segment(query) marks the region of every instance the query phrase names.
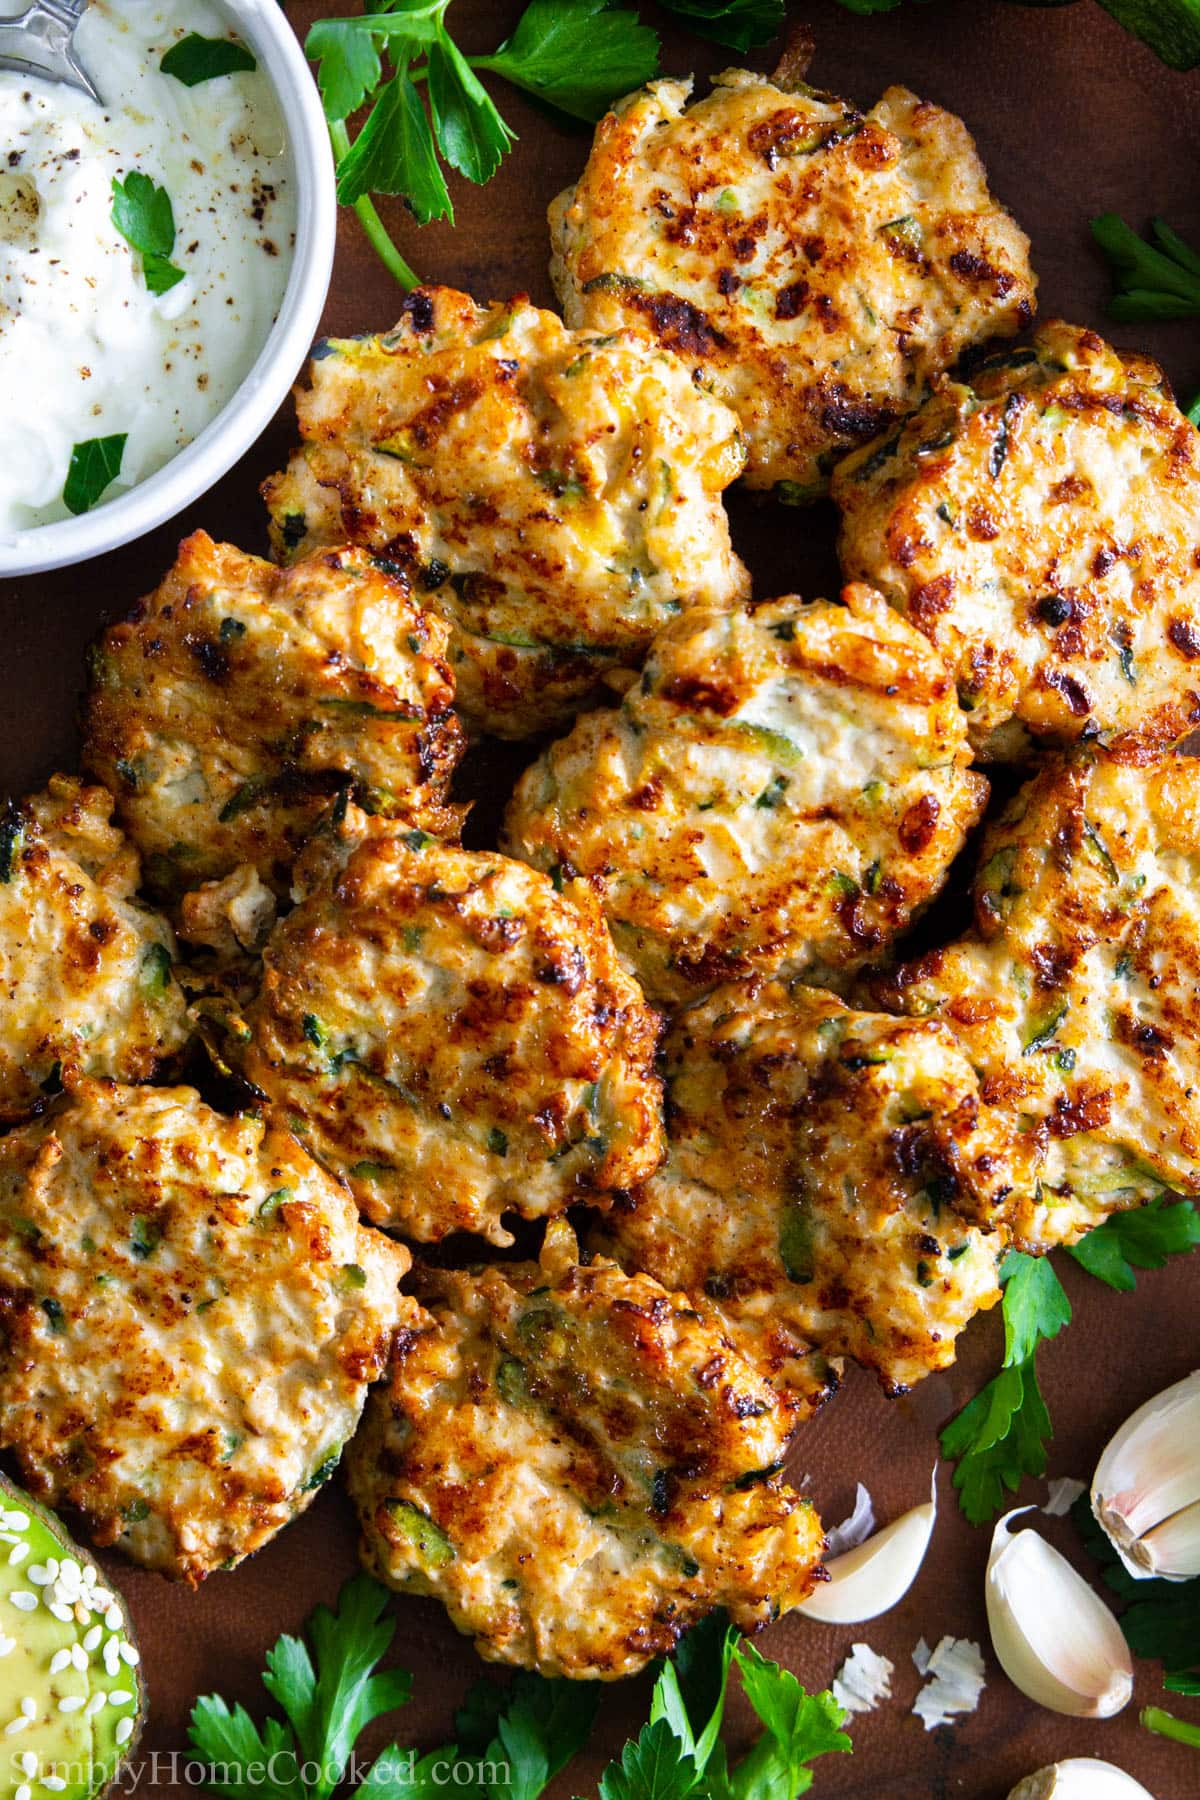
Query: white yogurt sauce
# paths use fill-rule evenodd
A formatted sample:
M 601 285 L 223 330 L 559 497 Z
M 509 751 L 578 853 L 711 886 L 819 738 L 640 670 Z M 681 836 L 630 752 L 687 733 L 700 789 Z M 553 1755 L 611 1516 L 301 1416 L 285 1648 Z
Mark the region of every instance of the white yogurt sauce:
M 0 532 L 19 530 L 67 516 L 61 496 L 74 443 L 127 432 L 120 475 L 104 496 L 109 500 L 159 469 L 221 410 L 248 371 L 269 333 L 286 285 L 294 246 L 295 188 L 280 109 L 263 68 L 217 78 L 190 88 L 158 67 L 164 52 L 185 35 L 230 36 L 237 16 L 206 0 L 93 0 L 76 33 L 76 48 L 104 99 L 103 107 L 69 88 L 0 70 L 0 424 L 3 428 Z M 171 259 L 187 277 L 160 297 L 148 291 L 139 256 L 112 224 L 112 182 L 136 169 L 167 190 L 177 229 Z M 21 10 L 25 0 L 0 0 L 0 16 Z

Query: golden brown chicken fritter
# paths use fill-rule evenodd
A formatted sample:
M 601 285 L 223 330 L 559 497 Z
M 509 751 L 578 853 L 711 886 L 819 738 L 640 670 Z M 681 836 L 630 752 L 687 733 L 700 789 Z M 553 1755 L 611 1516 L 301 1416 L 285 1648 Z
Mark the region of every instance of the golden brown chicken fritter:
M 1085 752 L 1070 760 L 1051 759 L 985 834 L 975 886 L 975 927 L 964 939 L 904 966 L 875 989 L 882 1001 L 918 1017 L 937 1017 L 954 1031 L 979 1076 L 982 1099 L 998 1116 L 1015 1123 L 1013 1233 L 1021 1248 L 1037 1251 L 1072 1242 L 1111 1214 L 1169 1193 L 1200 1194 L 1200 762 L 1174 758 L 1143 769 Z
M 725 980 L 754 972 L 803 973 L 858 964 L 903 930 L 935 893 L 983 806 L 988 783 L 970 770 L 964 723 L 944 667 L 923 638 L 866 588 L 847 589 L 843 604 L 787 598 L 745 611 L 692 610 L 657 638 L 643 675 L 618 708 L 586 716 L 525 773 L 507 812 L 505 847 L 563 881 L 577 877 L 599 897 L 620 953 L 653 1002 L 683 1004 Z
M 134 1082 L 149 1079 L 188 1041 L 185 999 L 174 978 L 175 939 L 165 919 L 135 898 L 141 874 L 137 853 L 111 821 L 112 798 L 105 790 L 56 774 L 44 792 L 0 810 L 0 1124 L 24 1117 L 62 1086 L 89 1074 Z
M 459 703 L 472 728 L 517 738 L 564 723 L 615 674 L 639 662 L 658 627 L 698 597 L 717 604 L 746 597 L 750 579 L 732 549 L 721 496 L 745 460 L 737 420 L 675 357 L 636 332 L 574 333 L 523 298 L 485 308 L 452 289 L 434 287 L 410 294 L 391 333 L 319 344 L 296 401 L 303 446 L 266 488 L 275 550 L 281 559 L 330 541 L 362 543 L 407 574 L 424 601 L 450 621 Z
M 650 1174 L 662 1156 L 661 1087 L 652 1070 L 659 1023 L 616 957 L 599 909 L 586 892 L 573 904 L 544 876 L 495 852 L 463 851 L 424 836 L 376 829 L 351 848 L 344 866 L 323 877 L 275 931 L 266 945 L 263 990 L 245 1013 L 244 1069 L 249 1079 L 289 1112 L 308 1147 L 349 1184 L 367 1217 L 425 1241 L 467 1229 L 501 1246 L 511 1241 L 501 1215 L 549 1216 L 580 1199 L 597 1200 Z
M 947 1026 L 851 1011 L 832 996 L 794 983 L 753 980 L 721 988 L 676 1018 L 664 1043 L 663 1064 L 668 1096 L 669 1157 L 651 1180 L 620 1201 L 601 1227 L 597 1242 L 626 1266 L 715 1305 L 740 1351 L 780 1387 L 811 1390 L 813 1353 L 852 1358 L 876 1371 L 889 1391 L 902 1391 L 954 1358 L 955 1339 L 973 1316 L 998 1301 L 997 1260 L 1008 1239 L 1002 1224 L 1010 1178 L 1005 1124 L 981 1106 L 976 1076 Z
M 671 1650 L 684 1630 L 718 1604 L 744 1629 L 753 1630 L 796 1604 L 812 1589 L 824 1536 L 816 1513 L 778 1475 L 794 1419 L 784 1400 L 738 1356 L 712 1321 L 644 1275 L 629 1277 L 604 1260 L 582 1266 L 569 1228 L 551 1226 L 540 1264 L 508 1264 L 471 1272 L 425 1272 L 420 1289 L 434 1324 L 400 1342 L 386 1382 L 376 1389 L 348 1457 L 349 1485 L 363 1527 L 366 1566 L 395 1588 L 436 1596 L 483 1656 L 560 1677 L 614 1679 Z
M 150 885 L 169 900 L 248 864 L 278 893 L 286 893 L 291 861 L 335 794 L 352 794 L 365 805 L 435 833 L 457 835 L 461 819 L 444 799 L 465 741 L 452 709 L 454 682 L 445 658 L 449 633 L 442 619 L 421 609 L 403 582 L 379 569 L 364 551 L 342 548 L 315 555 L 285 571 L 198 532 L 181 544 L 177 562 L 156 591 L 100 639 L 93 652 L 85 724 L 84 763 L 116 793 L 120 820 L 143 856 Z
M 382 1372 L 396 1328 L 420 1323 L 420 1310 L 397 1289 L 409 1265 L 408 1252 L 360 1224 L 351 1199 L 277 1122 L 220 1117 L 189 1088 L 150 1089 L 87 1081 L 45 1117 L 0 1139 L 0 1443 L 15 1454 L 26 1484 L 51 1506 L 70 1505 L 97 1541 L 191 1584 L 257 1550 L 309 1503 L 356 1429 L 368 1384 Z
M 637 325 L 684 359 L 739 416 L 748 446 L 747 483 L 799 503 L 823 494 L 836 458 L 913 408 L 927 385 L 971 344 L 1018 331 L 1032 316 L 1034 287 L 1026 237 L 992 197 L 974 143 L 960 119 L 900 88 L 890 88 L 870 113 L 806 87 L 786 92 L 761 75 L 734 69 L 717 76 L 712 93 L 689 104 L 691 81 L 659 80 L 618 104 L 600 123 L 584 174 L 550 207 L 554 279 L 569 324 L 606 332 Z
M 1132 759 L 1159 753 L 1200 723 L 1200 437 L 1173 403 L 1160 369 L 1143 356 L 1119 353 L 1090 331 L 1054 322 L 1039 328 L 1031 345 L 988 359 L 968 381 L 945 383 L 895 435 L 868 447 L 838 467 L 833 493 L 842 510 L 841 558 L 849 576 L 871 581 L 938 647 L 954 674 L 974 747 L 986 758 L 1027 755 L 1030 738 L 1097 740 Z

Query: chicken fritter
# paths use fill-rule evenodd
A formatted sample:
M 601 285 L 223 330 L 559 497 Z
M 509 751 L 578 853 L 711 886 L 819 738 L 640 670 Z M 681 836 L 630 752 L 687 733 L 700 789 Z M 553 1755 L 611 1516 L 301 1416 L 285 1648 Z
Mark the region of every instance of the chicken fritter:
M 712 93 L 689 105 L 690 81 L 659 80 L 619 104 L 601 121 L 584 174 L 549 209 L 554 253 L 551 271 L 569 324 L 604 331 L 637 324 L 683 358 L 739 416 L 749 449 L 746 482 L 796 504 L 824 494 L 836 457 L 912 409 L 931 380 L 972 343 L 1019 330 L 1033 315 L 1034 282 L 1025 235 L 991 196 L 975 146 L 961 120 L 901 88 L 891 88 L 866 116 L 845 101 L 804 88 L 785 92 L 761 75 L 731 69 L 716 77 Z
M 564 723 L 620 669 L 638 664 L 658 627 L 698 597 L 717 604 L 746 597 L 750 579 L 732 549 L 720 494 L 742 469 L 744 451 L 735 415 L 694 381 L 685 364 L 638 333 L 573 334 L 523 297 L 484 308 L 450 288 L 414 291 L 391 333 L 320 344 L 296 398 L 303 448 L 264 488 L 280 559 L 320 543 L 349 541 L 366 545 L 407 574 L 426 602 L 450 620 L 459 705 L 474 729 L 516 738 Z
M 848 458 L 837 470 L 833 493 L 842 510 L 841 556 L 848 575 L 870 580 L 937 646 L 954 672 L 973 744 L 985 758 L 1022 756 L 1033 738 L 1097 740 L 1132 759 L 1163 751 L 1200 723 L 1200 438 L 1174 404 L 1159 368 L 1144 357 L 1116 352 L 1091 332 L 1055 321 L 1039 329 L 1031 345 L 987 360 L 967 382 L 947 382 L 898 433 Z
M 437 1596 L 483 1657 L 535 1669 L 545 1676 L 616 1679 L 668 1652 L 694 1620 L 721 1604 L 742 1629 L 753 1630 L 798 1603 L 812 1588 L 824 1536 L 813 1508 L 778 1478 L 793 1420 L 787 1404 L 736 1354 L 715 1324 L 645 1275 L 628 1277 L 604 1260 L 581 1267 L 569 1228 L 551 1226 L 540 1264 L 503 1265 L 466 1273 L 426 1272 L 420 1289 L 434 1325 L 401 1341 L 386 1383 L 375 1390 L 347 1460 L 350 1491 L 362 1522 L 366 1566 L 395 1588 Z
M 150 1079 L 186 1043 L 188 1032 L 184 998 L 171 973 L 177 946 L 167 921 L 135 899 L 141 873 L 137 853 L 111 821 L 112 799 L 106 791 L 57 774 L 42 793 L 0 809 L 0 1124 L 26 1116 L 61 1086 L 86 1075 L 109 1076 L 132 1082 Z
M 617 709 L 587 715 L 524 774 L 508 811 L 505 846 L 536 866 L 593 887 L 605 910 L 619 951 L 653 1002 L 686 1003 L 724 980 L 756 972 L 802 973 L 854 965 L 899 933 L 936 892 L 984 803 L 988 783 L 971 771 L 964 724 L 945 667 L 923 638 L 865 587 L 847 588 L 843 604 L 785 598 L 748 611 L 692 610 L 657 638 L 642 678 Z
M 150 886 L 167 900 L 249 864 L 278 893 L 286 893 L 291 859 L 335 794 L 352 792 L 363 803 L 429 831 L 457 835 L 460 815 L 443 802 L 466 739 L 453 712 L 454 682 L 445 658 L 449 634 L 443 620 L 417 606 L 404 583 L 381 570 L 360 550 L 342 548 L 313 556 L 285 571 L 198 532 L 181 543 L 177 562 L 159 587 L 94 646 L 85 722 L 84 763 L 116 793 L 120 820 L 142 854 Z
M 981 1111 L 977 1078 L 947 1026 L 851 1011 L 831 995 L 792 983 L 753 980 L 724 987 L 677 1017 L 663 1045 L 669 1128 L 669 1157 L 656 1176 L 613 1208 L 596 1241 L 623 1264 L 716 1306 L 740 1352 L 780 1388 L 810 1388 L 812 1352 L 849 1357 L 876 1371 L 888 1391 L 899 1392 L 953 1361 L 956 1337 L 975 1314 L 998 1301 L 997 1259 L 1007 1240 L 1001 1221 L 1009 1175 L 1006 1131 Z
M 1036 1252 L 1073 1241 L 1109 1215 L 1170 1192 L 1200 1195 L 1200 762 L 1173 758 L 1146 769 L 1083 753 L 1070 760 L 1052 759 L 985 835 L 975 887 L 975 927 L 963 940 L 907 965 L 876 989 L 879 1000 L 917 1016 L 935 1016 L 953 1029 L 977 1072 L 985 1105 L 1016 1122 L 1013 1231 L 1019 1247 Z
M 360 1224 L 351 1199 L 277 1123 L 218 1116 L 190 1089 L 131 1088 L 88 1081 L 50 1113 L 0 1139 L 0 1443 L 15 1454 L 25 1481 L 40 1499 L 79 1511 L 96 1542 L 116 1545 L 137 1561 L 192 1584 L 258 1549 L 310 1502 L 357 1426 L 368 1384 L 383 1371 L 396 1329 L 420 1324 L 421 1310 L 397 1290 L 410 1262 L 406 1251 Z
M 426 1241 L 460 1230 L 479 1232 L 497 1246 L 512 1242 L 501 1215 L 548 1216 L 583 1198 L 598 1200 L 651 1174 L 662 1155 L 661 1086 L 652 1070 L 659 1023 L 616 957 L 599 908 L 586 891 L 572 904 L 545 876 L 494 852 L 467 852 L 421 836 L 376 830 L 351 849 L 344 868 L 319 883 L 277 928 L 266 946 L 263 989 L 245 1014 L 244 1070 L 251 1081 L 288 1110 L 308 1146 L 349 1185 L 369 1219 Z

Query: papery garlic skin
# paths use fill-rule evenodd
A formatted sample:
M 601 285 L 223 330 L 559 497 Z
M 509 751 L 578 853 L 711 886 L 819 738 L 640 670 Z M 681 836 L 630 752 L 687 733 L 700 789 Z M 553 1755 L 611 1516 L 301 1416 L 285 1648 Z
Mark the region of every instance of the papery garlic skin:
M 908 1591 L 920 1570 L 930 1542 L 936 1518 L 936 1467 L 929 1501 L 908 1511 L 853 1549 L 825 1564 L 828 1580 L 820 1585 L 793 1610 L 814 1621 L 837 1625 L 864 1623 L 890 1610 Z
M 1074 1758 L 1048 1766 L 1021 1780 L 1010 1792 L 1007 1800 L 1154 1800 L 1153 1796 L 1138 1782 L 1113 1764 L 1090 1758 Z
M 1200 1576 L 1200 1374 L 1198 1370 L 1152 1398 L 1130 1416 L 1105 1447 L 1093 1479 L 1091 1500 L 1094 1513 L 1132 1577 L 1184 1581 Z
M 1108 1718 L 1120 1711 L 1132 1696 L 1133 1680 L 1130 1652 L 1115 1616 L 1066 1559 L 1033 1529 L 1011 1534 L 1009 1521 L 1035 1508 L 1023 1508 L 1007 1514 L 995 1526 L 986 1579 L 987 1613 L 994 1651 L 1005 1672 L 1020 1691 L 1049 1710 L 1075 1717 Z

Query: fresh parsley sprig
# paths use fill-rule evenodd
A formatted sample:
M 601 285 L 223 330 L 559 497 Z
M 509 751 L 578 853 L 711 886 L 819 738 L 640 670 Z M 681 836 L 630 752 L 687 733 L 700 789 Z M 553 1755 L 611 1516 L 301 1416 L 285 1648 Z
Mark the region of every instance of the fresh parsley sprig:
M 1049 1260 L 1010 1251 L 1001 1267 L 1006 1354 L 1000 1371 L 940 1433 L 943 1453 L 957 1464 L 953 1480 L 965 1515 L 974 1524 L 985 1524 L 1001 1507 L 1006 1490 L 1015 1492 L 1023 1477 L 1044 1475 L 1052 1424 L 1037 1378 L 1036 1357 L 1039 1345 L 1058 1336 L 1072 1318 L 1071 1304 Z M 1070 1248 L 1070 1255 L 1091 1275 L 1116 1291 L 1131 1291 L 1136 1283 L 1136 1269 L 1161 1268 L 1170 1257 L 1200 1246 L 1200 1217 L 1192 1203 L 1161 1197 L 1142 1207 L 1113 1215 Z
M 401 195 L 420 224 L 454 215 L 442 162 L 478 185 L 490 180 L 516 137 L 479 79 L 479 71 L 500 76 L 556 111 L 589 122 L 599 117 L 611 99 L 649 80 L 658 66 L 658 38 L 627 9 L 609 10 L 606 0 L 532 0 L 509 37 L 490 55 L 465 57 L 450 35 L 445 19 L 452 0 L 370 0 L 362 16 L 317 21 L 307 34 L 306 54 L 318 64 L 318 81 L 337 161 L 338 198 L 355 209 L 371 242 L 400 284 L 411 288 L 417 278 L 388 235 L 370 196 L 376 194 Z M 364 124 L 352 140 L 347 122 L 364 106 L 370 106 Z M 418 89 L 423 83 L 429 92 L 428 111 Z
M 652 1695 L 649 1721 L 604 1772 L 599 1785 L 600 1800 L 772 1800 L 792 1800 L 808 1790 L 814 1778 L 809 1764 L 823 1754 L 852 1751 L 851 1741 L 842 1729 L 847 1717 L 828 1692 L 810 1696 L 791 1672 L 760 1655 L 719 1613 L 710 1616 L 685 1637 L 674 1659 L 661 1665 Z M 730 1768 L 721 1731 L 730 1673 L 736 1667 L 747 1699 L 764 1729 L 748 1752 Z
M 942 1452 L 957 1464 L 953 1478 L 963 1511 L 973 1524 L 983 1523 L 1000 1509 L 1005 1489 L 1016 1490 L 1023 1475 L 1042 1475 L 1047 1465 L 1046 1444 L 1051 1434 L 1050 1418 L 1037 1381 L 1036 1356 L 1039 1345 L 1056 1337 L 1071 1320 L 1071 1305 L 1050 1262 L 1010 1250 L 1001 1268 L 1005 1353 L 1001 1370 L 941 1432 Z
M 842 1712 L 828 1693 L 809 1696 L 794 1676 L 744 1643 L 722 1614 L 714 1614 L 685 1636 L 672 1660 L 659 1665 L 648 1723 L 600 1778 L 599 1800 L 790 1800 L 808 1790 L 813 1778 L 808 1764 L 823 1753 L 851 1750 Z M 193 1707 L 189 1728 L 190 1746 L 208 1766 L 207 1788 L 232 1800 L 327 1800 L 346 1775 L 356 1740 L 369 1723 L 408 1700 L 412 1679 L 404 1670 L 378 1668 L 393 1639 L 395 1622 L 382 1618 L 390 1592 L 368 1576 L 359 1575 L 344 1585 L 335 1611 L 319 1605 L 301 1638 L 283 1635 L 267 1654 L 263 1684 L 282 1712 L 257 1725 L 241 1705 L 231 1708 L 218 1696 L 202 1696 Z M 585 1745 L 595 1721 L 601 1686 L 520 1673 L 504 1688 L 484 1678 L 473 1687 L 456 1716 L 457 1742 L 420 1756 L 393 1743 L 376 1758 L 355 1790 L 358 1800 L 443 1800 L 448 1789 L 467 1800 L 536 1800 Z M 720 1736 L 730 1672 L 735 1665 L 764 1731 L 731 1770 Z

